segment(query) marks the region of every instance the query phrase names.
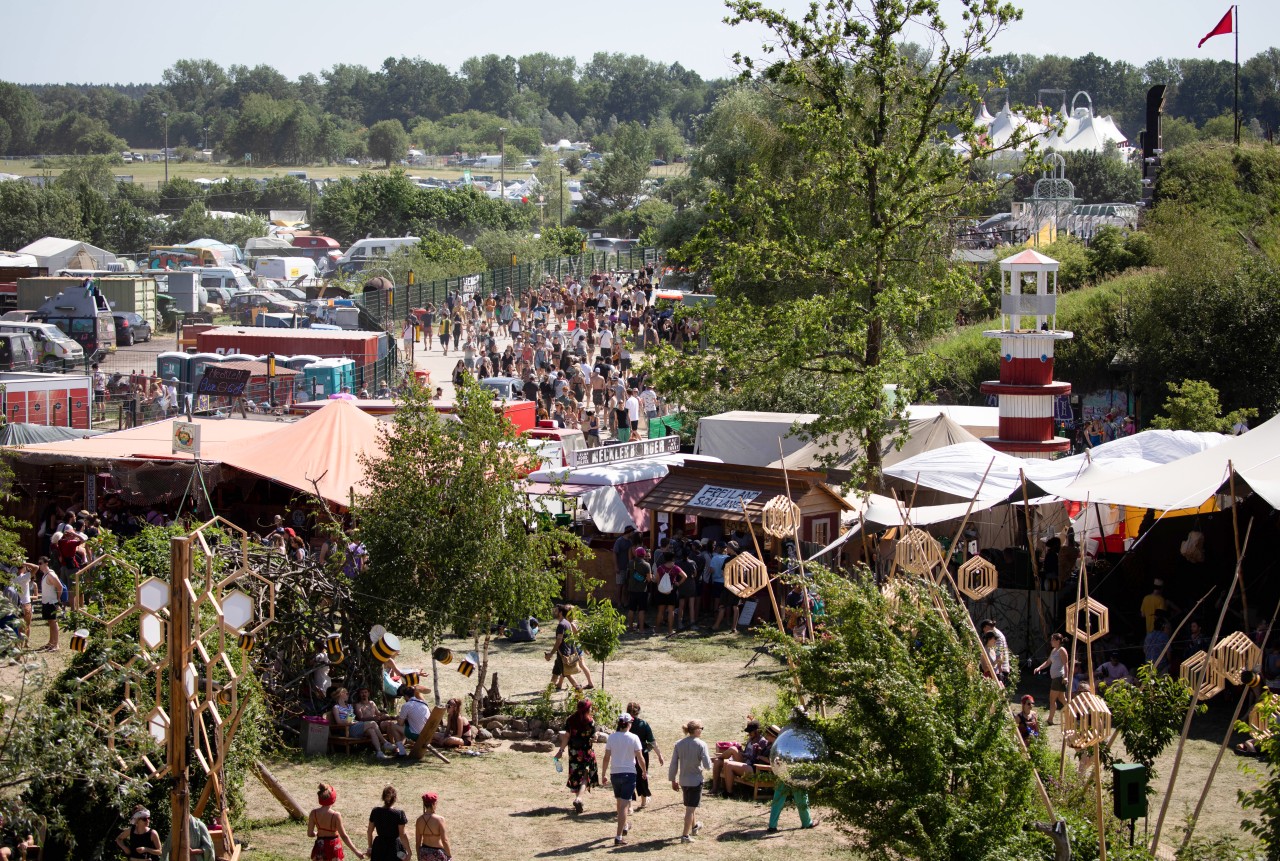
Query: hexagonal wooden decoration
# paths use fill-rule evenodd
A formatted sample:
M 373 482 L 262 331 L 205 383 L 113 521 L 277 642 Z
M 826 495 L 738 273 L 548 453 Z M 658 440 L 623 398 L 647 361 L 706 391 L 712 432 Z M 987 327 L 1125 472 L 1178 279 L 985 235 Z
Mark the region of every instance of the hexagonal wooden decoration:
M 981 556 L 974 556 L 959 567 L 957 587 L 961 592 L 972 600 L 981 600 L 994 592 L 998 584 L 997 566 Z
M 749 553 L 741 553 L 724 564 L 725 587 L 731 592 L 739 597 L 746 598 L 754 594 L 767 585 L 769 580 L 767 570 L 763 562 Z
M 1235 685 L 1242 684 L 1240 672 L 1258 670 L 1262 659 L 1262 650 L 1244 633 L 1238 631 L 1218 641 L 1212 648 L 1212 660 L 1222 678 Z
M 762 514 L 762 525 L 765 532 L 776 538 L 782 538 L 794 535 L 799 528 L 801 521 L 801 511 L 798 505 L 785 496 L 776 496 L 764 506 Z
M 1064 733 L 1066 743 L 1074 749 L 1080 750 L 1095 746 L 1109 737 L 1111 730 L 1111 713 L 1105 701 L 1091 692 L 1082 692 L 1071 697 L 1065 710 Z
M 1183 661 L 1178 669 L 1178 674 L 1200 700 L 1211 700 L 1227 688 L 1222 679 L 1222 674 L 1207 651 L 1201 650 Z
M 912 606 L 918 609 L 922 606 L 923 597 L 922 592 L 916 581 L 894 576 L 881 586 L 881 592 L 887 603 L 891 617 L 897 616 L 904 604 Z
M 1276 727 L 1276 720 L 1274 716 L 1269 723 L 1262 714 L 1261 707 L 1271 695 L 1269 695 L 1254 705 L 1249 714 L 1246 721 L 1252 738 L 1256 743 L 1269 738 L 1274 734 Z
M 1207 652 L 1202 650 L 1183 660 L 1179 670 L 1180 677 L 1185 681 L 1200 700 L 1208 700 L 1225 690 L 1224 680 L 1219 668 Z
M 895 563 L 903 570 L 918 576 L 930 576 L 935 567 L 942 562 L 943 554 L 937 541 L 926 532 L 918 528 L 912 528 L 898 540 L 895 549 Z
M 1109 633 L 1109 612 L 1108 607 L 1092 598 L 1072 603 L 1066 610 L 1066 631 L 1069 636 L 1073 636 L 1086 643 L 1092 643 Z

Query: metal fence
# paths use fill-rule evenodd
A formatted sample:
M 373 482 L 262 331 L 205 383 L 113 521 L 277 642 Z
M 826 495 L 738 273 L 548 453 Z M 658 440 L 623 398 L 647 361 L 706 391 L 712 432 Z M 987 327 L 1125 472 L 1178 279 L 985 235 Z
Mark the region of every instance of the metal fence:
M 393 290 L 371 292 L 355 298 L 362 311 L 362 315 L 379 327 L 392 331 L 404 320 L 412 309 L 424 307 L 428 304 L 441 305 L 449 292 L 461 295 L 474 294 L 502 294 L 509 290 L 517 297 L 521 297 L 530 289 L 539 285 L 549 276 L 561 280 L 570 277 L 585 277 L 596 271 L 637 270 L 648 265 L 659 266 L 662 258 L 657 248 L 634 248 L 619 252 L 597 252 L 547 259 L 495 269 L 476 274 L 396 286 Z

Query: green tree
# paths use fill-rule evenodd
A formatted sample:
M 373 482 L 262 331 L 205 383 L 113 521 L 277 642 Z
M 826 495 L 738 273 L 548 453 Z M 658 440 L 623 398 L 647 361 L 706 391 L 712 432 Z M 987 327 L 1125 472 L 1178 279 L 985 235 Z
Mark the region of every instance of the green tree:
M 1169 383 L 1170 396 L 1164 401 L 1163 409 L 1168 415 L 1154 417 L 1151 422 L 1152 427 L 1164 429 L 1227 433 L 1240 421 L 1257 416 L 1258 412 L 1255 408 L 1240 408 L 1223 417 L 1217 390 L 1206 381 L 1188 379 L 1178 383 Z
M 653 156 L 653 152 L 646 130 L 636 122 L 620 125 L 613 139 L 613 151 L 608 153 L 598 167 L 592 170 L 583 184 L 582 220 L 599 222 L 611 215 L 626 212 L 635 206 L 641 195 Z
M 19 249 L 45 236 L 55 236 L 73 239 L 88 239 L 80 217 L 79 203 L 74 194 L 62 188 L 38 188 L 27 182 L 0 182 L 0 248 Z
M 1147 768 L 1149 777 L 1153 781 L 1156 774 L 1154 764 L 1159 755 L 1179 734 L 1186 710 L 1190 704 L 1192 692 L 1186 682 L 1178 678 L 1160 674 L 1149 661 L 1137 669 L 1138 685 L 1112 684 L 1107 687 L 1104 697 L 1112 713 L 1113 728 L 1122 734 L 1125 750 L 1132 759 Z M 1202 713 L 1208 709 L 1203 703 L 1197 709 Z
M 601 676 L 600 687 L 605 688 L 605 664 L 617 651 L 620 645 L 622 636 L 627 629 L 625 616 L 615 608 L 611 601 L 592 598 L 588 603 L 588 607 L 580 622 L 577 641 L 591 658 L 601 663 Z
M 811 793 L 845 825 L 855 848 L 876 859 L 905 858 L 939 861 L 1040 857 L 1023 829 L 1032 814 L 1032 770 L 1016 740 L 1002 689 L 982 676 L 976 655 L 978 646 L 962 607 L 941 592 L 937 596 L 946 612 L 939 612 L 928 594 L 937 587 L 923 580 L 904 581 L 897 606 L 891 607 L 868 572 L 854 582 L 822 573 L 817 579 L 827 610 L 817 643 L 804 645 L 770 631 L 771 638 L 795 663 L 806 698 L 826 703 L 829 717 L 817 721 L 831 754 L 816 770 L 822 778 Z
M 1122 156 L 1114 143 L 1110 142 L 1104 152 L 1069 152 L 1064 155 L 1066 177 L 1073 182 L 1077 196 L 1085 203 L 1135 202 L 1141 198 L 1141 170 Z
M 709 272 L 717 293 L 733 301 L 718 303 L 706 331 L 715 350 L 703 360 L 698 388 L 726 384 L 720 368 L 731 368 L 729 386 L 766 386 L 797 371 L 818 378 L 827 394 L 809 433 L 857 432 L 867 454 L 865 474 L 878 484 L 884 431 L 919 383 L 923 363 L 917 356 L 921 341 L 952 324 L 957 305 L 972 294 L 972 281 L 948 264 L 945 219 L 982 190 L 969 181 L 966 163 L 935 142 L 940 127 L 958 128 L 984 158 L 989 153 L 972 119 L 978 90 L 965 80 L 967 67 L 1019 13 L 1011 6 L 985 0 L 965 0 L 965 27 L 952 38 L 934 0 L 844 0 L 815 8 L 801 21 L 747 0 L 731 3 L 731 22 L 764 25 L 773 40 L 762 69 L 744 59 L 746 70 L 795 110 L 782 127 L 797 155 L 794 169 L 778 176 L 755 169 L 732 190 L 713 194 L 710 218 L 698 237 L 679 251 L 678 262 Z M 901 48 L 905 35 L 920 25 L 937 34 L 932 61 L 925 65 Z M 890 383 L 906 396 L 894 402 L 883 395 Z
M 405 157 L 409 146 L 408 136 L 399 120 L 384 120 L 375 124 L 370 128 L 366 145 L 369 153 L 372 157 L 383 160 L 388 169 L 392 163 Z
M 40 106 L 36 99 L 27 89 L 12 83 L 0 81 L 0 153 L 16 155 L 27 155 L 34 154 L 41 121 Z
M 1087 251 L 1088 261 L 1095 277 L 1101 279 L 1111 277 L 1131 268 L 1145 266 L 1150 263 L 1152 251 L 1149 235 L 1136 231 L 1127 231 L 1112 225 L 1108 225 L 1099 229 L 1091 239 Z
M 566 575 L 575 568 L 572 558 L 582 545 L 567 528 L 539 519 L 518 484 L 525 463 L 520 433 L 492 406 L 491 392 L 468 380 L 458 391 L 457 422 L 446 422 L 436 410 L 427 389 L 412 387 L 404 398 L 395 423 L 383 434 L 378 454 L 360 457 L 366 472 L 366 491 L 357 497 L 355 507 L 372 567 L 379 575 L 367 581 L 363 611 L 368 621 L 431 645 L 455 630 L 472 636 L 480 656 L 474 710 L 478 710 L 480 689 L 487 680 L 490 637 L 498 624 L 531 615 L 545 616 Z

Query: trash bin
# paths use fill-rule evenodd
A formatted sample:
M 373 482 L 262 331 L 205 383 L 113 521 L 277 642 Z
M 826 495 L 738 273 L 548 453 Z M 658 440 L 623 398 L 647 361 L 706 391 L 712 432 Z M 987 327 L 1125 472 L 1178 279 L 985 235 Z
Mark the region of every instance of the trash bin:
M 329 734 L 329 726 L 327 717 L 305 717 L 303 731 L 303 751 L 306 756 L 324 755 L 328 752 Z

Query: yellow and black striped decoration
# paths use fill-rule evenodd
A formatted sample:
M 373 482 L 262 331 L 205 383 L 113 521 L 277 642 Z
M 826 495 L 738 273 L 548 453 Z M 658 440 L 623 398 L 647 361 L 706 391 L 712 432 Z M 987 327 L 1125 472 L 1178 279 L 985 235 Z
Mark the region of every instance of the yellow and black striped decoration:
M 233 697 L 233 688 L 229 687 L 223 687 L 217 692 L 216 699 L 219 704 L 227 706 L 231 705 Z
M 439 663 L 447 665 L 451 663 L 454 655 L 450 649 L 443 647 L 438 647 L 432 652 L 434 660 Z
M 371 651 L 375 659 L 381 663 L 386 663 L 400 653 L 400 643 L 398 639 L 395 635 L 388 633 L 383 633 L 379 639 L 372 644 Z
M 71 651 L 78 653 L 83 653 L 87 646 L 87 640 L 89 636 L 89 629 L 82 628 L 75 630 L 71 637 L 70 644 Z
M 460 661 L 457 669 L 458 673 L 468 677 L 472 676 L 478 666 L 479 658 L 475 652 L 468 652 Z
M 406 670 L 403 674 L 403 683 L 410 687 L 417 687 L 420 681 L 420 673 L 416 670 Z
M 328 636 L 326 646 L 326 650 L 330 659 L 331 664 L 337 665 L 343 663 L 345 656 L 342 645 L 340 635 L 335 633 Z
M 1255 688 L 1260 686 L 1262 681 L 1262 674 L 1256 671 L 1248 670 L 1243 670 L 1240 674 L 1241 683 L 1244 687 L 1251 688 Z
M 252 650 L 255 642 L 255 636 L 252 634 L 241 632 L 238 635 L 238 645 L 241 650 L 247 652 Z

